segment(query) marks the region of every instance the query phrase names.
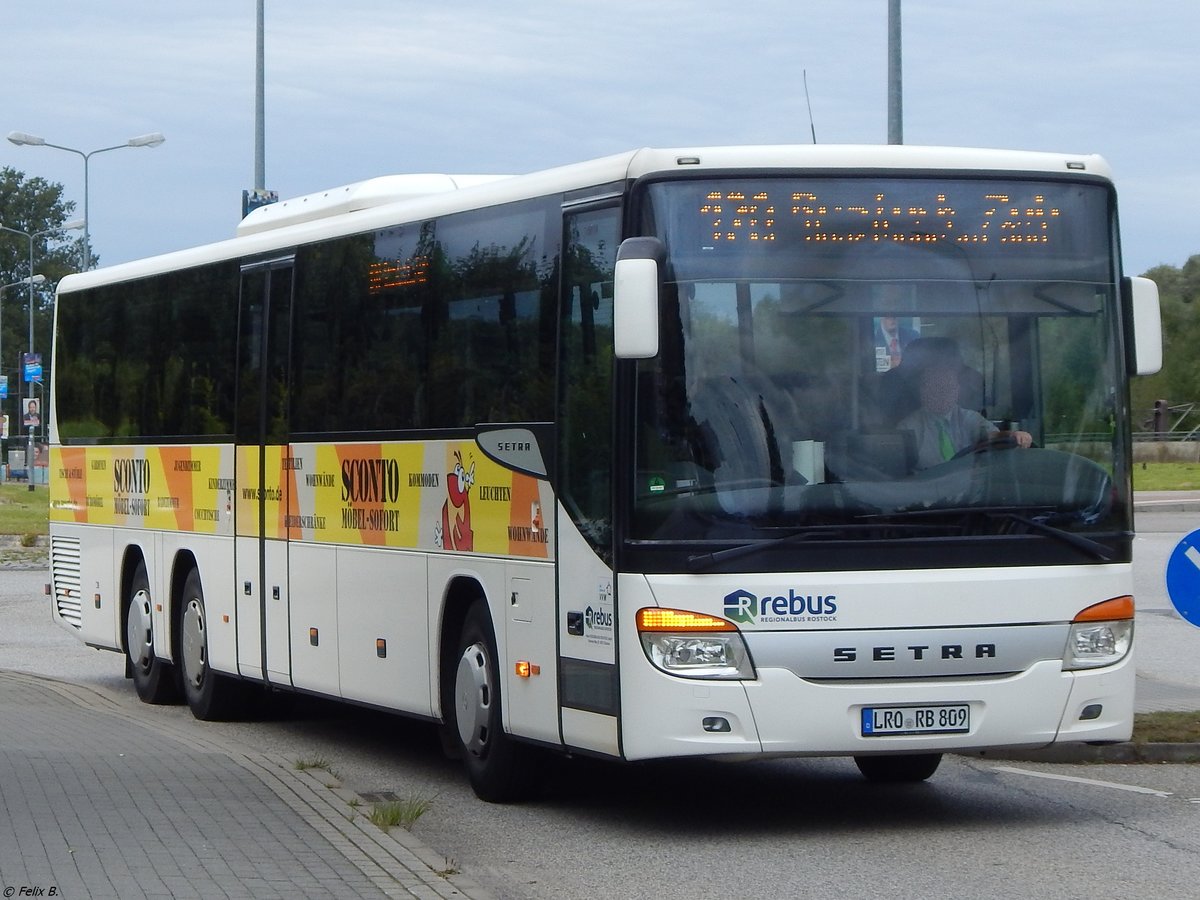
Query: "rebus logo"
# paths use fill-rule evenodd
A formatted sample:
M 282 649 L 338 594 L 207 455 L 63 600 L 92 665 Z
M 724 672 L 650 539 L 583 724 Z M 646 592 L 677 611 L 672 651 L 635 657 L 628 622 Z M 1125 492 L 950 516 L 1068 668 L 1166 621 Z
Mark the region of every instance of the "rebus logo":
M 588 629 L 601 628 L 611 629 L 613 625 L 613 617 L 611 611 L 601 610 L 595 610 L 589 605 L 584 612 L 584 620 L 585 624 Z
M 816 621 L 834 621 L 838 610 L 836 594 L 800 594 L 791 588 L 788 595 L 760 597 L 742 588 L 725 596 L 724 607 L 726 616 L 733 621 L 745 624 L 754 623 L 774 623 Z
M 724 603 L 726 617 L 736 622 L 743 623 L 752 623 L 758 615 L 759 606 L 757 596 L 747 591 L 740 589 L 725 596 Z

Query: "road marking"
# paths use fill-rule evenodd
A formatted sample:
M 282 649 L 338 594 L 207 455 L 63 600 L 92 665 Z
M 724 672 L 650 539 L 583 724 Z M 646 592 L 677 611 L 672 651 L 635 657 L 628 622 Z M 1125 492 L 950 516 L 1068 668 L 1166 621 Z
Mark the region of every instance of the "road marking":
M 1166 792 L 1138 786 L 1084 778 L 1035 771 L 1005 766 L 995 766 L 994 770 L 1016 774 L 1026 775 L 1031 777 L 1075 783 L 1150 795 L 1165 798 L 1172 796 L 1172 792 Z

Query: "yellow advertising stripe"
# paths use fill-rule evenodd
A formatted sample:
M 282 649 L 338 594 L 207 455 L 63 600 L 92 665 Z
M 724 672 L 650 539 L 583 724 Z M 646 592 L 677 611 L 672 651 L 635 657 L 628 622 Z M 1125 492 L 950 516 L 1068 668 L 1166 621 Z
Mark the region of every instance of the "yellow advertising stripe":
M 218 532 L 230 515 L 227 500 L 234 480 L 222 473 L 222 448 L 214 445 L 187 446 L 135 447 L 51 447 L 50 516 L 54 521 L 104 525 L 121 525 L 173 531 Z
M 217 445 L 142 447 L 52 447 L 51 516 L 56 521 L 228 534 L 233 516 L 239 536 L 259 537 L 261 503 L 266 537 L 361 546 L 380 546 L 548 559 L 550 546 L 542 481 L 507 469 L 484 455 L 474 441 L 423 442 L 224 447 Z M 260 454 L 266 484 L 260 484 Z

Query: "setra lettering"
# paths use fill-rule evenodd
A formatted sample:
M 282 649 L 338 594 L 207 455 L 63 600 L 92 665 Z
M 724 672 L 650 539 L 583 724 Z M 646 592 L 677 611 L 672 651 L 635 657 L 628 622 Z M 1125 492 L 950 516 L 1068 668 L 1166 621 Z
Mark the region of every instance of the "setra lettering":
M 877 646 L 870 648 L 870 658 L 874 661 L 884 662 L 897 660 L 902 651 L 894 646 Z M 937 649 L 941 660 L 965 660 L 968 649 L 959 644 L 946 644 Z M 838 647 L 833 650 L 834 662 L 856 662 L 859 658 L 860 650 L 856 647 Z M 998 653 L 994 643 L 979 643 L 969 650 L 975 659 L 996 658 Z M 910 645 L 904 648 L 912 660 L 921 661 L 931 658 L 928 652 L 934 648 L 928 645 Z

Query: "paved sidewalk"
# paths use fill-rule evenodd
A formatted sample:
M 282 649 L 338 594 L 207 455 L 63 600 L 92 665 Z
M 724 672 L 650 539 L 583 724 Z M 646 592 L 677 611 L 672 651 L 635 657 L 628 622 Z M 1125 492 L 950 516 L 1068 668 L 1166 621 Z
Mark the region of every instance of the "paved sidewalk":
M 369 805 L 352 806 L 353 795 L 292 767 L 287 760 L 249 754 L 210 740 L 172 734 L 170 725 L 151 724 L 92 689 L 19 673 L 0 670 L 0 890 L 4 897 L 39 896 L 114 898 L 305 898 L 353 897 L 486 898 L 490 895 L 464 874 L 439 871 L 452 866 L 400 827 L 385 833 L 367 820 Z

